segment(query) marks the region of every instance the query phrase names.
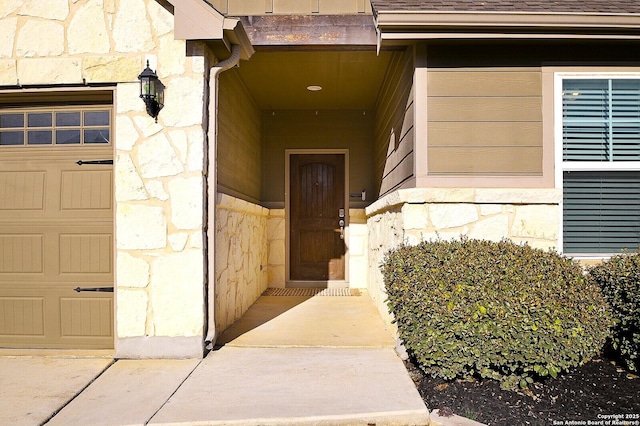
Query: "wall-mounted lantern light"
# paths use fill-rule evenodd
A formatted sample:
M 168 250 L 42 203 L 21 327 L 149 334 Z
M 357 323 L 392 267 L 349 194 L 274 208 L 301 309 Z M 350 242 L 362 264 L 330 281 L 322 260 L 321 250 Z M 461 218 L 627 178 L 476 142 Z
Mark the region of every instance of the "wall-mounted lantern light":
M 159 79 L 156 73 L 150 69 L 148 59 L 147 61 L 147 66 L 138 77 L 140 81 L 140 98 L 142 98 L 146 106 L 147 113 L 157 121 L 158 114 L 164 105 L 164 86 Z

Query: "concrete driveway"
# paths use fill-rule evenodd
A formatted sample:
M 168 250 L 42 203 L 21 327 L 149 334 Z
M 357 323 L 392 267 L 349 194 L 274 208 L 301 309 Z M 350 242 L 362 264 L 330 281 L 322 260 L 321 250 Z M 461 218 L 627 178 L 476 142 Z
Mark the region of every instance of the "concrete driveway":
M 39 425 L 44 423 L 109 367 L 114 362 L 109 358 L 80 358 L 61 355 L 55 356 L 19 356 L 4 355 L 0 351 L 0 425 Z

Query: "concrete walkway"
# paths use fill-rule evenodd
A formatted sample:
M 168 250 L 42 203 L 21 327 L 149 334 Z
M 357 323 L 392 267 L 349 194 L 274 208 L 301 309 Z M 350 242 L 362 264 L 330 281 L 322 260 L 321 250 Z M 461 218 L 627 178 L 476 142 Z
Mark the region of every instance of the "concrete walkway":
M 348 425 L 428 425 L 430 420 L 429 413 L 404 367 L 394 350 L 395 343 L 367 294 L 357 296 L 338 297 L 330 296 L 262 296 L 246 315 L 217 340 L 223 344 L 202 360 L 121 360 L 95 359 L 49 359 L 35 371 L 31 369 L 30 359 L 38 366 L 38 358 L 0 357 L 0 424 L 36 425 L 48 421 L 47 425 L 282 425 L 287 424 Z M 30 384 L 21 384 L 21 375 L 28 375 Z

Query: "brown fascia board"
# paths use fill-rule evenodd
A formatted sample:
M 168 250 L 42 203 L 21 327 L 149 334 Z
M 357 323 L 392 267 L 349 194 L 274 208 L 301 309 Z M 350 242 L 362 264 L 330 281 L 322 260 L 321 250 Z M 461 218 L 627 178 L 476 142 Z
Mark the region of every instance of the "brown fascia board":
M 377 42 L 376 31 L 372 15 L 265 15 L 261 16 L 244 16 L 240 17 L 251 41 L 254 46 L 334 46 L 338 45 L 343 46 L 375 46 Z
M 553 38 L 640 38 L 640 14 L 550 13 L 494 12 L 465 12 L 411 11 L 379 11 L 374 15 L 380 40 L 405 40 L 447 38 L 470 38 L 478 36 L 491 38 L 502 37 Z

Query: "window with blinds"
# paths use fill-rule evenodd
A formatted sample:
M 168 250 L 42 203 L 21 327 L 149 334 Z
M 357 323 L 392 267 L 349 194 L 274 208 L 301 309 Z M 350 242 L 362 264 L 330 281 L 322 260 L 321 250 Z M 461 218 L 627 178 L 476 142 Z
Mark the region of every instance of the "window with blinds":
M 614 254 L 626 249 L 633 250 L 640 247 L 640 79 L 564 79 L 562 87 L 562 144 L 563 178 L 563 248 L 565 253 L 586 254 Z

